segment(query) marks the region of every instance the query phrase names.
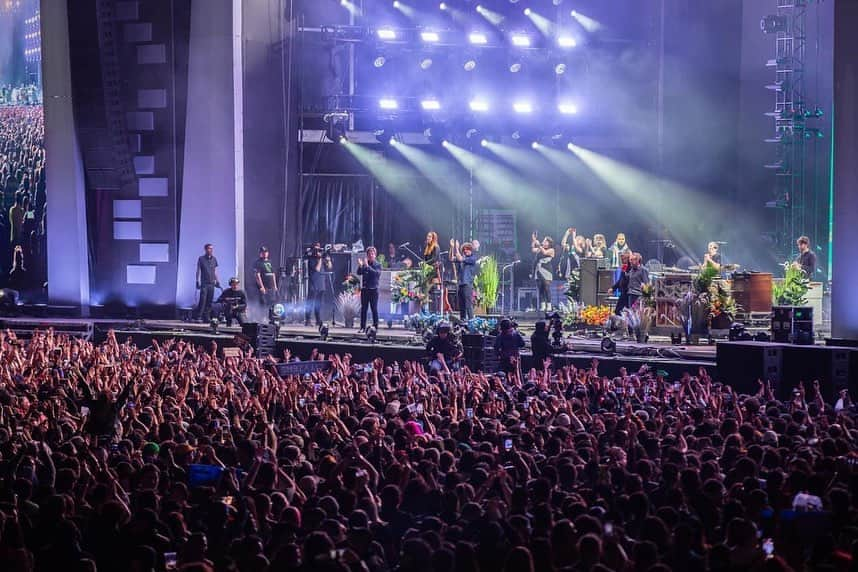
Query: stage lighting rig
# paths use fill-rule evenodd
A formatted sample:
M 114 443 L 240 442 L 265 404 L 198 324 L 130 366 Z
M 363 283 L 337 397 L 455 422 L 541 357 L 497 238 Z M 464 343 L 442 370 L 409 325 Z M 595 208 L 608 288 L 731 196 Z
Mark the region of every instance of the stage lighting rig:
M 484 45 L 488 43 L 488 38 L 484 33 L 480 32 L 473 32 L 469 34 L 469 43 L 476 45 Z
M 371 326 L 367 328 L 366 333 L 366 337 L 368 341 L 372 344 L 376 344 L 377 335 L 377 331 L 375 327 Z
M 319 326 L 319 334 L 322 341 L 327 341 L 329 334 L 329 327 L 327 323 L 324 323 Z
M 345 142 L 346 138 L 346 126 L 349 120 L 349 114 L 344 112 L 336 112 L 334 113 L 330 113 L 323 116 L 323 121 L 327 124 L 326 135 L 331 142 Z
M 763 33 L 770 34 L 784 32 L 787 30 L 787 16 L 776 14 L 774 15 L 768 15 L 760 20 L 760 28 Z

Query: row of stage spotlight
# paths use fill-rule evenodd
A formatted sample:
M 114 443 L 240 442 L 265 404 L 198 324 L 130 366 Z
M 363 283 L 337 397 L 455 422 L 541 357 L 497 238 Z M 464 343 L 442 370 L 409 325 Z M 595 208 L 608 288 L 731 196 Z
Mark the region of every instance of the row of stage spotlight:
M 424 44 L 430 45 L 437 44 L 457 44 L 460 37 L 453 32 L 424 29 L 416 31 L 416 34 Z M 400 30 L 387 27 L 378 29 L 374 32 L 378 39 L 387 42 L 404 42 L 410 39 L 413 31 Z M 509 35 L 509 41 L 512 46 L 519 48 L 531 48 L 536 43 L 532 35 L 525 32 L 515 32 Z M 476 46 L 491 46 L 489 34 L 481 31 L 472 31 L 467 36 L 467 43 Z M 578 46 L 578 41 L 574 36 L 567 34 L 558 34 L 554 39 L 558 48 L 570 49 Z
M 475 98 L 468 101 L 468 108 L 471 112 L 478 113 L 499 112 L 510 111 L 522 115 L 532 114 L 538 111 L 537 107 L 531 100 L 517 100 L 512 102 L 508 109 L 498 106 L 494 106 L 492 102 L 487 99 Z M 378 100 L 378 109 L 390 112 L 398 111 L 402 107 L 400 101 L 394 98 L 382 98 Z M 441 100 L 432 98 L 420 99 L 420 108 L 424 111 L 432 112 L 441 111 L 443 107 Z M 559 101 L 555 110 L 562 115 L 574 115 L 578 113 L 578 105 L 571 101 Z
M 454 142 L 445 138 L 441 138 L 427 130 L 424 134 L 426 138 L 446 149 L 455 144 L 472 148 L 478 143 L 480 147 L 488 148 L 495 144 L 502 144 L 502 138 L 494 136 L 490 137 L 481 135 L 475 130 L 470 130 L 466 136 Z M 552 148 L 556 149 L 564 147 L 574 152 L 574 144 L 566 143 L 570 138 L 557 134 L 540 140 L 530 139 L 518 132 L 513 132 L 509 138 L 516 145 L 529 147 L 534 150 L 542 148 Z M 377 130 L 374 135 L 378 143 L 393 146 L 404 144 L 397 138 L 396 134 L 390 135 L 387 130 Z M 352 144 L 345 133 L 338 136 L 338 141 L 342 144 Z

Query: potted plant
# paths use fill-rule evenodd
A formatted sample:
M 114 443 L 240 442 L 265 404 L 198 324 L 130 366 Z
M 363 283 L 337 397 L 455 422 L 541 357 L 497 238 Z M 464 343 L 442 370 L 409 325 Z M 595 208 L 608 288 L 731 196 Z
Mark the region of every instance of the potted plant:
M 773 302 L 775 306 L 803 306 L 807 304 L 807 295 L 810 281 L 801 269 L 793 267 L 788 261 L 784 265 L 784 278 L 782 282 L 773 284 Z
M 500 275 L 497 262 L 494 256 L 489 256 L 481 259 L 479 271 L 475 278 L 475 290 L 477 297 L 478 305 L 483 309 L 483 313 L 488 313 L 496 306 L 499 291 Z
M 345 323 L 345 327 L 350 328 L 354 327 L 355 320 L 360 310 L 360 302 L 359 295 L 354 291 L 344 291 L 339 294 L 335 301 L 336 310 L 340 313 Z

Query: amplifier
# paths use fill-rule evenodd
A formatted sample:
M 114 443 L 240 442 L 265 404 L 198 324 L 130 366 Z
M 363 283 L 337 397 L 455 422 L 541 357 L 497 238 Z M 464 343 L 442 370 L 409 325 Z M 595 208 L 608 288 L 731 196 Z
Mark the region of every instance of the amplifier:
M 598 304 L 597 296 L 599 292 L 599 272 L 598 265 L 600 259 L 594 258 L 585 258 L 580 260 L 580 293 L 579 295 L 581 303 L 587 306 L 592 306 Z
M 814 341 L 813 316 L 813 307 L 773 306 L 771 326 L 773 342 L 782 343 L 793 343 L 801 345 L 812 345 Z

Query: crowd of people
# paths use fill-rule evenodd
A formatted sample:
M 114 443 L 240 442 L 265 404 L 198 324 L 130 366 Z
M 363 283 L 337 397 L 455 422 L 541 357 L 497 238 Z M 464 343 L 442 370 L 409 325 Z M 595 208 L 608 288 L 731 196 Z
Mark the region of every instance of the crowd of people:
M 42 291 L 46 276 L 46 188 L 43 107 L 34 105 L 0 105 L 0 207 L 0 287 L 7 287 L 19 291 L 25 299 L 33 297 L 30 293 Z
M 776 400 L 770 384 L 761 382 L 756 395 L 741 395 L 701 371 L 672 381 L 646 367 L 611 378 L 601 375 L 596 360 L 586 369 L 554 368 L 548 358 L 538 370 L 488 373 L 425 367 L 417 362 L 355 364 L 349 355 L 314 355 L 281 378 L 282 363 L 297 361 L 286 348 L 281 357 L 258 359 L 249 347 L 224 358 L 218 346 L 198 347 L 173 339 L 140 348 L 110 332 L 102 344 L 68 338 L 47 330 L 24 342 L 8 331 L 0 334 L 0 557 L 4 571 L 241 570 L 468 572 L 730 570 L 849 570 L 858 564 L 856 414 L 847 391 L 822 396 L 816 383 L 798 387 L 788 403 Z

